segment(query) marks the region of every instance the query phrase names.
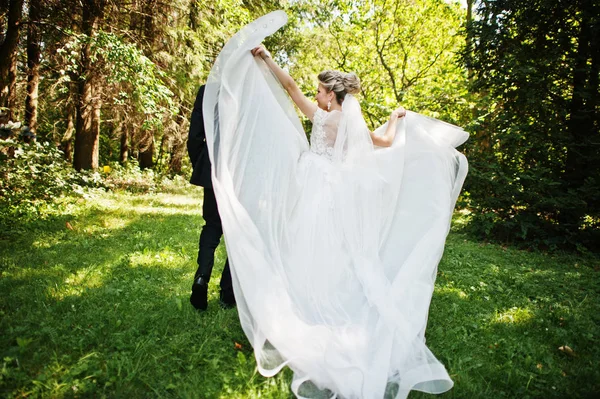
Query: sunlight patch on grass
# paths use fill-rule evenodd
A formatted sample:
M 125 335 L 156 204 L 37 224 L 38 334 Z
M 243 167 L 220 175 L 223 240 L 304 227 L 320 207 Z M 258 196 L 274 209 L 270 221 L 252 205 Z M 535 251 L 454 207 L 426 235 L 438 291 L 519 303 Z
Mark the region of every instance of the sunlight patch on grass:
M 533 318 L 533 313 L 527 308 L 513 307 L 501 313 L 497 313 L 494 320 L 498 323 L 515 324 L 520 324 L 528 322 Z
M 108 238 L 111 236 L 112 230 L 122 229 L 126 228 L 130 221 L 127 218 L 111 217 L 110 220 L 105 219 L 99 224 L 94 224 L 88 225 L 81 230 L 84 234 L 96 236 L 93 238 Z
M 182 211 L 181 209 L 173 208 L 163 208 L 159 205 L 155 206 L 138 206 L 140 205 L 127 208 L 120 207 L 122 209 L 135 214 L 142 214 L 146 216 L 155 215 L 195 215 L 199 212 L 190 210 L 186 211 Z
M 489 273 L 490 272 L 494 274 L 500 274 L 501 271 L 499 266 L 495 265 L 496 264 L 492 264 L 488 266 Z
M 38 249 L 47 250 L 52 248 L 64 242 L 69 239 L 69 232 L 65 226 L 65 230 L 60 232 L 59 234 L 40 234 L 36 239 L 31 242 L 31 249 L 37 250 Z
M 139 252 L 132 253 L 129 258 L 129 266 L 133 268 L 140 267 L 155 266 L 159 264 L 167 266 L 170 265 L 179 267 L 179 262 L 187 262 L 187 258 L 182 258 L 181 254 L 169 248 L 166 248 L 160 251 L 154 251 L 146 250 Z
M 108 216 L 103 217 L 101 224 L 103 228 L 108 229 L 114 230 L 115 229 L 122 229 L 128 226 L 128 222 L 129 220 L 121 217 L 111 216 L 106 215 Z
M 132 194 L 125 192 L 106 192 L 78 202 L 56 219 L 37 222 L 12 242 L 0 241 L 0 391 L 8 398 L 115 397 L 140 398 L 152 397 L 205 398 L 291 398 L 292 373 L 288 368 L 269 380 L 258 375 L 252 348 L 242 331 L 236 309 L 222 310 L 219 305 L 219 279 L 226 256 L 224 242 L 217 248 L 213 275 L 208 288 L 209 310 L 199 313 L 189 303 L 190 287 L 196 266 L 201 221 L 202 190 L 190 187 L 190 192 Z M 587 398 L 599 391 L 600 372 L 598 368 L 600 327 L 598 259 L 569 254 L 555 255 L 525 251 L 474 241 L 464 234 L 454 233 L 449 236 L 435 286 L 427 332 L 427 344 L 446 367 L 456 383 L 454 389 L 442 397 L 461 399 L 488 398 Z M 435 399 L 428 395 L 411 391 L 412 399 Z
M 436 287 L 435 291 L 439 294 L 451 294 L 456 296 L 462 299 L 464 299 L 468 298 L 468 294 L 466 293 L 462 290 L 458 288 L 445 286 L 443 287 Z
M 132 214 L 139 214 L 184 215 L 198 215 L 201 211 L 201 199 L 184 195 L 163 193 L 159 194 L 142 196 L 125 195 L 107 195 L 97 200 L 98 205 L 108 210 L 122 212 L 126 213 L 128 217 Z
M 93 271 L 89 268 L 80 270 L 78 272 L 70 274 L 63 280 L 63 284 L 52 286 L 48 291 L 48 297 L 50 297 L 61 301 L 67 297 L 78 297 L 85 293 L 86 290 L 101 287 L 105 281 L 103 279 L 104 273 L 95 266 Z
M 177 206 L 181 206 L 198 207 L 199 205 L 199 199 L 185 195 L 178 195 L 163 193 L 156 195 L 154 202 L 157 202 L 162 205 L 167 206 L 173 205 Z

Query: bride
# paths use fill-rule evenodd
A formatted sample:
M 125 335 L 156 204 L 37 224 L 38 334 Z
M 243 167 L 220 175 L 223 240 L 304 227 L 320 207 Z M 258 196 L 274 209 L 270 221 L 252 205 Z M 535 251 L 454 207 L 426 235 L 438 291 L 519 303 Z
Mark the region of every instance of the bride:
M 294 371 L 292 390 L 299 398 L 405 398 L 412 389 L 436 394 L 449 390 L 453 384 L 446 370 L 426 346 L 424 336 L 437 268 L 449 229 L 451 214 L 468 169 L 465 157 L 454 149 L 469 137 L 462 129 L 400 108 L 392 112 L 388 122 L 373 132 L 368 130 L 355 96 L 361 89 L 357 76 L 329 70 L 320 74 L 314 103 L 303 95 L 292 78 L 274 62 L 261 42 L 287 22 L 285 12 L 277 11 L 264 16 L 243 28 L 224 46 L 207 81 L 203 107 L 207 141 L 213 166 L 212 177 L 223 225 L 241 324 L 254 350 L 259 371 L 265 376 L 273 376 L 286 366 Z M 313 122 L 309 145 L 293 104 Z

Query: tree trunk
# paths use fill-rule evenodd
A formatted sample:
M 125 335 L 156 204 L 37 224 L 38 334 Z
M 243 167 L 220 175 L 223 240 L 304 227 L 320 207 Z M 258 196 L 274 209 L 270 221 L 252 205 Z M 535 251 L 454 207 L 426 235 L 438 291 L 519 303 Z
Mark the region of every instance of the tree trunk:
M 131 0 L 131 4 L 130 7 L 131 11 L 129 14 L 130 19 L 129 22 L 129 29 L 136 38 L 142 33 L 140 29 L 140 24 L 139 20 L 140 20 L 141 11 L 139 5 L 139 0 Z
M 466 47 L 467 57 L 470 59 L 472 51 L 473 51 L 472 46 L 472 36 L 471 32 L 472 14 L 473 10 L 474 0 L 467 0 L 466 28 L 466 37 L 465 39 L 466 43 Z M 470 80 L 472 76 L 472 69 L 469 65 L 467 68 Z
M 99 90 L 95 87 L 99 84 L 98 71 L 91 59 L 92 44 L 88 42 L 81 48 L 81 69 L 80 76 L 85 77 L 80 80 L 78 94 L 78 103 L 73 166 L 77 170 L 98 168 L 99 134 L 100 101 Z M 102 2 L 83 1 L 82 32 L 92 39 L 98 28 L 103 6 Z
M 184 150 L 185 146 L 184 143 L 179 141 L 171 150 L 170 158 L 169 163 L 169 172 L 172 174 L 177 174 L 181 173 L 182 167 L 182 162 L 184 154 Z
M 143 36 L 146 41 L 145 49 L 144 50 L 147 56 L 151 56 L 153 49 L 153 45 L 155 38 L 154 14 L 156 6 L 156 0 L 142 0 L 141 5 L 144 17 L 143 20 L 143 24 L 141 27 L 143 31 Z M 154 141 L 154 133 L 149 130 L 142 130 L 141 135 L 141 139 L 139 145 L 139 152 L 138 156 L 140 169 L 151 168 L 154 166 L 153 157 L 155 144 Z
M 161 165 L 165 162 L 163 162 L 163 158 L 165 154 L 165 148 L 170 145 L 170 141 L 168 144 L 167 141 L 167 135 L 163 133 L 159 147 L 158 154 L 156 161 L 156 163 Z
M 190 27 L 192 31 L 196 31 L 199 27 L 198 16 L 199 15 L 198 2 L 195 0 L 190 0 L 189 3 L 189 27 Z
M 120 147 L 120 153 L 119 160 L 120 164 L 124 166 L 127 163 L 129 155 L 129 146 L 130 128 L 129 124 L 122 120 L 121 128 Z
M 67 111 L 67 127 L 65 132 L 61 141 L 61 148 L 64 154 L 64 158 L 69 162 L 72 162 L 72 150 L 73 134 L 75 130 L 76 109 L 73 103 L 70 102 Z
M 94 152 L 92 160 L 92 168 L 95 169 L 98 167 L 99 159 L 99 140 L 101 124 L 102 91 L 102 87 L 99 82 L 95 82 L 93 86 L 93 92 L 92 119 L 91 124 L 92 132 L 95 138 L 95 145 Z
M 0 43 L 3 43 L 5 39 L 6 28 L 7 18 L 6 12 L 9 8 L 9 0 L 0 0 L 0 10 L 2 10 L 0 13 Z
M 18 44 L 20 35 L 21 22 L 22 18 L 23 0 L 11 0 L 9 4 L 7 28 L 5 38 L 0 47 L 0 108 L 7 108 L 6 111 L 9 120 L 14 120 L 16 108 L 16 89 L 17 67 Z
M 467 27 L 472 21 L 472 14 L 473 10 L 474 0 L 466 0 L 467 6 L 467 12 L 466 18 Z
M 29 126 L 30 130 L 35 133 L 37 128 L 38 106 L 39 69 L 40 59 L 40 4 L 39 0 L 29 0 L 29 21 L 27 39 L 27 52 L 28 74 L 27 96 L 25 106 L 25 125 Z
M 146 49 L 147 53 L 151 53 L 153 49 L 156 35 L 154 20 L 154 16 L 156 11 L 156 0 L 145 0 L 144 5 L 144 27 L 143 25 L 144 32 L 144 36 L 147 42 Z
M 181 173 L 182 165 L 182 161 L 186 151 L 186 142 L 184 132 L 186 118 L 183 117 L 186 113 L 182 103 L 179 111 L 179 122 L 177 128 L 177 137 L 174 138 L 174 143 L 171 149 L 170 153 L 169 168 L 169 172 L 173 174 L 177 174 Z
M 141 169 L 152 168 L 154 164 L 153 162 L 154 144 L 154 137 L 153 132 L 145 129 L 142 133 L 143 137 L 140 143 L 139 149 L 139 153 L 138 157 L 139 165 Z

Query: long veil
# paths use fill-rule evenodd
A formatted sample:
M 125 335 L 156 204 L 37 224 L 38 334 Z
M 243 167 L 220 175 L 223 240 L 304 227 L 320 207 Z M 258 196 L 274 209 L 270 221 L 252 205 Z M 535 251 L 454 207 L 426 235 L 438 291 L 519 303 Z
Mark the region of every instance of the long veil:
M 285 12 L 277 11 L 260 18 L 243 28 L 227 42 L 217 59 L 207 81 L 203 106 L 208 149 L 213 166 L 212 177 L 224 230 L 241 325 L 253 347 L 259 372 L 270 377 L 287 365 L 294 371 L 292 390 L 301 398 L 332 397 L 405 398 L 412 389 L 435 393 L 449 390 L 453 384 L 446 370 L 425 345 L 424 332 L 438 264 L 441 258 L 455 202 L 467 173 L 467 159 L 454 148 L 466 140 L 469 135 L 460 128 L 411 112 L 399 122 L 393 146 L 383 149 L 373 146 L 356 97 L 349 95 L 344 102 L 331 162 L 310 152 L 305 133 L 290 100 L 263 61 L 252 57 L 249 51 L 287 22 Z M 385 124 L 374 132 L 378 135 L 386 130 Z

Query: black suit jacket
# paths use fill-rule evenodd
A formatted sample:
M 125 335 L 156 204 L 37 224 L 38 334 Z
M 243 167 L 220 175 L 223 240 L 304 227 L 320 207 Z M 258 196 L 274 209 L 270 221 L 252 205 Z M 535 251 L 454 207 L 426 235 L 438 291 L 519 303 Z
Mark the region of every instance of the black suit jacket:
M 203 84 L 199 90 L 195 101 L 191 117 L 189 133 L 187 145 L 188 153 L 193 169 L 190 183 L 195 185 L 202 186 L 206 188 L 212 188 L 211 173 L 211 167 L 206 140 L 202 106 L 205 88 Z

